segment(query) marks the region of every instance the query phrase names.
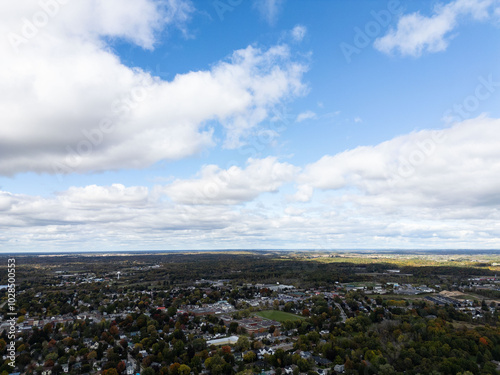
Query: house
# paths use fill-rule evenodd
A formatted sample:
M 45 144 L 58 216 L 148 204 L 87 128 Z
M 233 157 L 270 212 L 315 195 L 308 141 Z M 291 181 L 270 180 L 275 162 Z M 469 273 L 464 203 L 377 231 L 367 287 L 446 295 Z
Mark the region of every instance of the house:
M 156 370 L 159 370 L 161 366 L 161 364 L 157 362 L 152 362 L 150 366 L 152 368 Z
M 312 355 L 310 352 L 306 351 L 302 351 L 301 350 L 300 355 L 303 359 L 309 359 L 313 356 Z
M 313 358 L 317 365 L 323 366 L 327 366 L 332 363 L 331 361 L 325 358 L 324 358 L 317 356 L 313 356 Z
M 135 365 L 134 367 L 131 363 L 127 364 L 126 370 L 126 374 L 129 375 L 134 375 L 135 371 L 134 372 L 135 368 Z
M 271 348 L 263 348 L 258 350 L 257 355 L 258 359 L 263 359 L 266 354 L 271 355 L 275 354 L 274 353 L 274 350 Z
M 345 371 L 345 366 L 343 365 L 335 365 L 334 367 L 334 371 L 338 373 L 344 373 Z
M 263 360 L 259 360 L 255 362 L 254 365 L 255 367 L 260 368 L 264 368 L 266 366 L 266 362 L 263 361 Z

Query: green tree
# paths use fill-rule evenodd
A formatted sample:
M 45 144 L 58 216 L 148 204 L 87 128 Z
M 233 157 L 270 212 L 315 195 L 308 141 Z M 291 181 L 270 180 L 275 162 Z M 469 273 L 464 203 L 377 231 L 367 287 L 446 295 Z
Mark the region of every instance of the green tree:
M 251 363 L 255 361 L 256 359 L 256 355 L 253 351 L 249 351 L 243 356 L 243 360 L 247 363 Z
M 240 336 L 237 341 L 235 345 L 235 349 L 238 351 L 245 351 L 249 349 L 250 347 L 250 343 L 249 339 L 245 336 Z
M 384 364 L 379 367 L 379 371 L 378 374 L 381 375 L 395 375 L 396 373 L 396 372 L 393 366 L 389 364 Z
M 311 365 L 310 362 L 305 359 L 301 358 L 297 361 L 297 366 L 298 366 L 301 372 L 306 372 L 310 370 L 311 369 Z
M 238 328 L 238 323 L 236 322 L 231 322 L 229 326 L 229 333 L 236 333 Z
M 181 375 L 189 375 L 191 371 L 191 368 L 188 366 L 184 364 L 181 364 L 178 370 L 178 374 Z

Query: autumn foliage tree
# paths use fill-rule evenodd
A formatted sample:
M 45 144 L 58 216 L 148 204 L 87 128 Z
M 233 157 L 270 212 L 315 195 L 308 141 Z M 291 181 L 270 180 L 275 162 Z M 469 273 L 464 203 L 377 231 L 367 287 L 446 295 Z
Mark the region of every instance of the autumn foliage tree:
M 109 330 L 109 333 L 114 336 L 118 334 L 119 332 L 119 330 L 117 326 L 116 325 L 112 325 Z
M 117 366 L 117 370 L 119 373 L 123 373 L 126 369 L 126 365 L 124 361 L 120 361 Z

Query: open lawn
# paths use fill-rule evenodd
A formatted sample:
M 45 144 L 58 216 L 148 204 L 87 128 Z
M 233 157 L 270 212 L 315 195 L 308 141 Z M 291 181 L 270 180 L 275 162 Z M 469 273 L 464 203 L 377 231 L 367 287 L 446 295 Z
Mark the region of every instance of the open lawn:
M 292 321 L 305 319 L 306 318 L 293 314 L 276 310 L 268 310 L 264 311 L 256 312 L 255 315 L 257 315 L 261 317 L 281 322 L 288 320 Z
M 372 294 L 370 298 L 376 299 L 374 298 L 380 297 L 385 300 L 389 299 L 394 300 L 408 300 L 412 301 L 417 300 L 423 300 L 425 296 L 431 295 L 433 294 L 426 294 L 412 295 L 392 294 L 384 294 L 380 295 L 376 294 Z
M 454 298 L 459 299 L 476 300 L 482 301 L 481 300 L 485 297 L 470 295 L 472 294 L 462 294 L 454 296 Z
M 460 329 L 465 326 L 466 327 L 470 329 L 474 329 L 478 327 L 485 327 L 485 325 L 483 324 L 473 324 L 460 321 L 453 320 L 452 324 L 454 328 L 459 329 Z

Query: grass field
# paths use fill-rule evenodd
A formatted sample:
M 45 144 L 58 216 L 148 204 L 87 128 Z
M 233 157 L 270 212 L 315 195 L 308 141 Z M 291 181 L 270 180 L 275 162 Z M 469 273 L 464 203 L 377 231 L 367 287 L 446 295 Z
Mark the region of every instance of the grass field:
M 411 295 L 391 294 L 387 294 L 379 295 L 375 294 L 370 297 L 371 298 L 376 299 L 374 298 L 380 297 L 385 300 L 389 299 L 398 300 L 423 300 L 426 296 L 431 295 L 433 294 L 427 294 Z
M 255 313 L 257 315 L 261 317 L 281 322 L 288 320 L 292 321 L 305 319 L 305 318 L 297 315 L 285 312 L 274 310 L 265 310 L 267 311 L 262 311 Z
M 458 299 L 479 300 L 479 301 L 483 299 L 485 297 L 471 295 L 469 294 L 460 294 L 462 295 L 457 295 L 453 297 L 457 299 Z

